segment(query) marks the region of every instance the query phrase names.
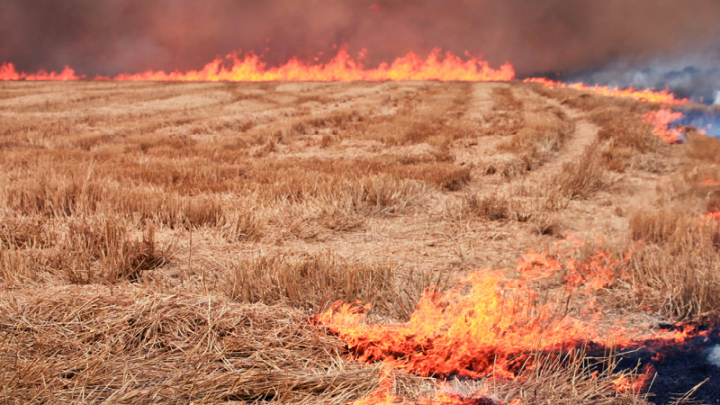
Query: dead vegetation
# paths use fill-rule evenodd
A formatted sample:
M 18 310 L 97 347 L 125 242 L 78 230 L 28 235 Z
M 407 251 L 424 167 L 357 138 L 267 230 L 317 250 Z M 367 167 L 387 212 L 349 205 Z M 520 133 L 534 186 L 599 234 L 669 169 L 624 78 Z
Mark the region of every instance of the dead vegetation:
M 511 88 L 497 87 L 492 90 L 492 97 L 493 101 L 492 114 L 488 114 L 485 118 L 485 125 L 482 132 L 484 135 L 503 136 L 508 136 L 515 135 L 525 124 L 525 120 L 524 103 L 516 98 Z
M 696 215 L 680 206 L 675 206 L 652 211 L 639 211 L 630 218 L 630 232 L 633 239 L 644 242 L 628 264 L 628 271 L 634 285 L 637 300 L 643 305 L 656 309 L 671 319 L 682 320 L 712 317 L 720 310 L 720 301 L 717 294 L 720 288 L 720 279 L 716 270 L 720 264 L 720 229 L 717 220 Z
M 520 398 L 525 403 L 543 403 L 544 398 L 554 397 L 553 403 L 562 404 L 574 404 L 586 402 L 596 404 L 619 405 L 645 405 L 650 403 L 648 396 L 632 389 L 618 392 L 615 386 L 618 380 L 625 379 L 634 380 L 640 375 L 640 370 L 618 370 L 618 359 L 611 354 L 601 359 L 593 358 L 581 349 L 574 353 L 555 358 L 537 359 L 542 365 L 527 373 L 527 382 L 523 384 L 508 383 L 500 388 L 506 398 Z
M 663 158 L 667 158 L 667 144 L 653 134 L 653 129 L 651 125 L 643 121 L 641 115 L 660 106 L 630 98 L 622 97 L 608 97 L 586 92 L 582 93 L 572 89 L 548 88 L 539 85 L 532 87 L 534 91 L 545 96 L 558 100 L 561 104 L 586 112 L 588 120 L 599 127 L 598 138 L 602 143 L 598 145 L 602 152 L 603 167 L 609 170 L 622 173 L 629 168 L 656 172 L 662 170 Z
M 602 164 L 597 144 L 594 144 L 588 147 L 578 161 L 570 162 L 564 164 L 558 177 L 555 181 L 557 186 L 557 193 L 568 199 L 588 198 L 597 192 L 607 187 L 608 183 Z
M 96 291 L 62 288 L 33 296 L 16 295 L 12 303 L 6 301 L 0 310 L 4 325 L 0 333 L 4 353 L 13 353 L 18 356 L 0 356 L 0 390 L 5 403 L 51 402 L 118 403 L 180 403 L 248 401 L 270 401 L 288 403 L 346 404 L 376 388 L 379 372 L 377 367 L 367 367 L 345 360 L 342 356 L 342 344 L 334 338 L 318 334 L 302 312 L 283 308 L 231 303 L 220 297 L 181 295 L 141 294 L 103 289 Z
M 351 302 L 359 301 L 373 306 L 374 313 L 399 319 L 406 319 L 413 311 L 418 298 L 427 287 L 438 285 L 443 286 L 442 277 L 432 280 L 426 276 L 414 274 L 403 276 L 398 275 L 398 264 L 390 262 L 370 262 L 346 259 L 330 252 L 310 254 L 304 257 L 289 257 L 279 252 L 273 252 L 252 258 L 233 262 L 230 267 L 227 279 L 223 281 L 221 288 L 230 298 L 237 302 L 273 304 L 283 304 L 317 313 L 324 311 L 333 303 L 338 301 Z
M 527 117 L 524 122 L 524 126 L 520 129 L 509 139 L 499 144 L 497 148 L 499 152 L 512 153 L 516 158 L 505 162 L 500 172 L 502 176 L 511 179 L 521 175 L 528 171 L 536 170 L 561 149 L 564 143 L 574 134 L 575 124 L 559 109 L 548 107 Z
M 663 145 L 637 114 L 656 106 L 575 92 L 498 83 L 353 83 L 175 84 L 83 83 L 9 84 L 2 88 L 0 144 L 0 386 L 5 403 L 51 402 L 116 403 L 303 403 L 344 404 L 361 398 L 378 387 L 380 368 L 349 361 L 344 346 L 308 319 L 337 300 L 371 303 L 370 321 L 395 322 L 408 319 L 426 286 L 450 287 L 449 282 L 476 268 L 511 268 L 528 249 L 540 250 L 573 231 L 588 237 L 601 231 L 622 242 L 611 250 L 616 257 L 633 252 L 608 296 L 630 308 L 648 307 L 667 320 L 698 320 L 717 316 L 720 292 L 717 224 L 703 216 L 720 208 L 720 188 L 703 183 L 720 172 L 716 152 L 719 142 L 691 134 L 687 145 Z M 574 403 L 581 398 L 609 404 L 643 403 L 645 396 L 609 390 L 616 371 L 591 379 L 580 360 L 530 371 L 525 381 L 493 388 L 508 401 Z M 433 379 L 399 375 L 393 391 L 413 399 L 436 388 Z M 579 138 L 580 128 L 590 122 L 598 127 Z M 75 101 L 64 103 L 50 101 L 52 93 Z M 668 185 L 678 166 L 684 177 Z

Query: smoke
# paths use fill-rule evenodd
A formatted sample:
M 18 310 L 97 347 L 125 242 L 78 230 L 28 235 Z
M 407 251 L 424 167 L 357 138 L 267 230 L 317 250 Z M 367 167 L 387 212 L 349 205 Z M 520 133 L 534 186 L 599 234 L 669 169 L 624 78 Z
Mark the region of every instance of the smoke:
M 709 351 L 708 356 L 708 361 L 713 365 L 717 367 L 720 367 L 720 345 L 716 345 Z
M 642 68 L 624 61 L 617 61 L 608 65 L 584 71 L 563 74 L 563 80 L 598 84 L 610 86 L 663 89 L 667 87 L 678 96 L 709 104 L 720 104 L 719 90 L 720 86 L 720 46 L 713 50 L 712 45 L 707 45 L 703 53 L 697 52 L 681 52 L 656 58 L 644 64 Z
M 465 51 L 485 57 L 495 67 L 507 61 L 513 63 L 520 76 L 541 72 L 579 72 L 621 60 L 628 67 L 643 66 L 661 55 L 677 54 L 678 50 L 701 54 L 720 37 L 720 4 L 717 0 L 552 0 L 538 1 L 516 0 L 215 0 L 194 1 L 186 0 L 0 0 L 0 62 L 14 62 L 20 71 L 59 70 L 66 64 L 87 75 L 113 75 L 124 72 L 141 72 L 149 69 L 166 71 L 197 69 L 216 57 L 239 50 L 255 52 L 271 65 L 283 63 L 295 55 L 308 62 L 325 61 L 335 54 L 334 46 L 348 44 L 350 53 L 356 55 L 365 47 L 367 51 L 366 65 L 372 66 L 412 51 L 423 56 L 436 47 L 462 55 Z M 643 79 L 647 83 L 663 82 L 670 71 L 657 70 Z M 699 74 L 689 74 L 704 82 L 716 83 L 717 72 L 701 70 Z

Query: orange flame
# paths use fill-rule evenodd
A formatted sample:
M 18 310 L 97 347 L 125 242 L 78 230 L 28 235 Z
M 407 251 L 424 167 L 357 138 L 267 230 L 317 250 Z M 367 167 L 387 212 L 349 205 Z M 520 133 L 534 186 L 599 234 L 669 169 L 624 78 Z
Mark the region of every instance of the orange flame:
M 52 72 L 49 73 L 43 70 L 41 70 L 34 74 L 18 73 L 12 63 L 7 63 L 0 66 L 0 81 L 15 81 L 19 80 L 32 81 L 72 81 L 84 78 L 75 74 L 74 70 L 66 66 L 64 70 L 60 73 Z
M 681 141 L 683 137 L 683 133 L 681 129 L 677 128 L 670 128 L 670 124 L 675 121 L 684 117 L 684 114 L 679 112 L 675 112 L 669 109 L 661 109 L 659 110 L 649 112 L 643 115 L 643 120 L 654 126 L 653 134 L 660 137 L 660 138 L 669 143 L 677 143 Z
M 440 392 L 436 393 L 432 398 L 421 397 L 415 402 L 408 402 L 407 399 L 401 399 L 381 389 L 372 393 L 366 397 L 358 401 L 352 403 L 352 405 L 488 405 L 492 404 L 497 405 L 503 405 L 504 403 L 491 400 L 483 396 L 467 398 L 460 395 Z M 507 405 L 522 405 L 522 401 L 517 399 Z
M 636 394 L 640 394 L 646 392 L 650 382 L 655 372 L 654 367 L 647 365 L 643 367 L 642 372 L 635 376 L 631 375 L 624 375 L 613 381 L 613 388 L 618 392 L 628 392 Z
M 720 223 L 720 212 L 711 212 L 706 215 L 704 219 L 704 224 L 701 220 L 701 225 L 708 224 L 713 224 L 717 227 Z
M 481 392 L 468 397 L 446 392 L 445 388 L 443 383 L 438 384 L 438 392 L 435 393 L 432 398 L 421 397 L 415 402 L 410 402 L 404 398 L 401 399 L 391 393 L 395 382 L 395 376 L 390 365 L 386 364 L 380 375 L 379 387 L 362 399 L 354 402 L 350 405 L 458 405 L 505 405 L 501 402 L 491 400 Z M 522 400 L 516 398 L 507 405 L 522 405 Z
M 567 84 L 543 78 L 532 78 L 524 80 L 526 82 L 539 83 L 546 87 L 550 87 L 570 88 L 583 91 L 590 91 L 602 95 L 609 96 L 633 98 L 640 100 L 667 105 L 684 104 L 690 100 L 676 98 L 674 94 L 670 93 L 668 89 L 660 91 L 656 91 L 648 89 L 644 90 L 636 90 L 635 88 L 621 89 L 616 87 L 598 86 L 600 85 L 591 86 L 581 83 Z
M 257 55 L 249 54 L 242 59 L 235 55 L 229 55 L 226 60 L 219 58 L 208 64 L 201 70 L 181 73 L 177 71 L 171 73 L 151 71 L 138 74 L 122 74 L 115 77 L 96 77 L 96 80 L 139 81 L 247 81 L 251 82 L 268 81 L 394 81 L 425 80 L 454 81 L 509 81 L 514 79 L 515 75 L 512 65 L 507 63 L 498 69 L 491 69 L 487 62 L 474 58 L 464 61 L 459 57 L 449 52 L 442 54 L 439 49 L 433 50 L 425 61 L 412 52 L 403 57 L 398 58 L 391 64 L 384 63 L 375 69 L 365 69 L 361 63 L 357 62 L 350 57 L 345 48 L 341 48 L 336 56 L 328 64 L 312 65 L 306 64 L 296 58 L 277 68 L 268 68 Z M 12 63 L 0 66 L 0 80 L 79 80 L 72 69 L 66 68 L 61 74 L 41 72 L 34 74 L 18 73 Z
M 521 260 L 515 272 L 517 278 L 507 278 L 504 271 L 483 270 L 472 273 L 457 287 L 441 295 L 436 289 L 428 289 L 408 322 L 403 324 L 368 324 L 364 322 L 369 306 L 338 303 L 316 319 L 345 341 L 350 350 L 362 361 L 389 361 L 394 367 L 423 376 L 514 379 L 521 368 L 532 369 L 531 353 L 568 351 L 589 341 L 608 346 L 613 345 L 623 348 L 633 347 L 650 340 L 658 344 L 683 341 L 692 335 L 692 329 L 675 332 L 661 332 L 637 339 L 639 332 L 618 327 L 602 329 L 597 322 L 601 314 L 601 308 L 588 308 L 576 317 L 568 315 L 568 304 L 572 296 L 611 285 L 619 271 L 618 266 L 628 259 L 616 260 L 607 252 L 600 252 L 586 262 L 579 263 L 570 258 L 580 245 L 575 244 L 571 249 L 540 253 L 530 252 Z M 547 304 L 537 305 L 539 294 L 532 285 L 554 277 L 566 270 L 564 294 L 552 297 Z

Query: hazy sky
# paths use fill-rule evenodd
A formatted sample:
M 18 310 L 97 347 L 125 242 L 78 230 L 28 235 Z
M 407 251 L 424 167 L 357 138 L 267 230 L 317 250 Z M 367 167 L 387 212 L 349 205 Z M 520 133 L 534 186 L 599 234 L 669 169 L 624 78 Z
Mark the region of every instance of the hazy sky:
M 263 54 L 266 61 L 277 65 L 294 55 L 311 62 L 321 52 L 333 56 L 333 45 L 348 44 L 351 55 L 367 48 L 367 64 L 372 65 L 413 51 L 423 56 L 436 46 L 462 55 L 465 51 L 484 56 L 495 67 L 509 60 L 521 75 L 537 72 L 581 70 L 619 61 L 641 64 L 652 58 L 689 53 L 717 55 L 720 42 L 720 0 L 357 0 L 0 0 L 0 62 L 14 62 L 20 70 L 33 71 L 42 68 L 56 71 L 68 64 L 81 73 L 110 75 L 148 70 L 198 69 L 216 57 L 241 49 Z

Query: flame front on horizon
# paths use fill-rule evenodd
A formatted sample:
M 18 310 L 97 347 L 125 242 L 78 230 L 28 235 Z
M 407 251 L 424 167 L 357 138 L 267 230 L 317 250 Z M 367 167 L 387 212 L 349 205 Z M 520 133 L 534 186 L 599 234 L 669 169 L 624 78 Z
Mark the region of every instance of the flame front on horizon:
M 135 74 L 124 73 L 114 77 L 96 77 L 92 80 L 133 81 L 226 81 L 251 82 L 282 81 L 408 81 L 412 80 L 465 81 L 514 81 L 515 73 L 512 65 L 507 63 L 497 69 L 491 68 L 488 63 L 476 58 L 465 60 L 449 52 L 444 54 L 437 48 L 424 60 L 411 52 L 389 64 L 385 63 L 373 69 L 367 69 L 360 63 L 351 58 L 345 49 L 341 48 L 333 59 L 325 64 L 309 65 L 295 58 L 280 67 L 268 68 L 257 55 L 250 54 L 241 59 L 236 55 L 229 55 L 225 60 L 218 58 L 200 70 L 185 72 L 173 72 L 151 71 Z M 61 73 L 39 71 L 36 75 L 18 72 L 13 64 L 8 63 L 0 66 L 0 80 L 85 80 L 85 76 L 78 76 L 69 66 Z

